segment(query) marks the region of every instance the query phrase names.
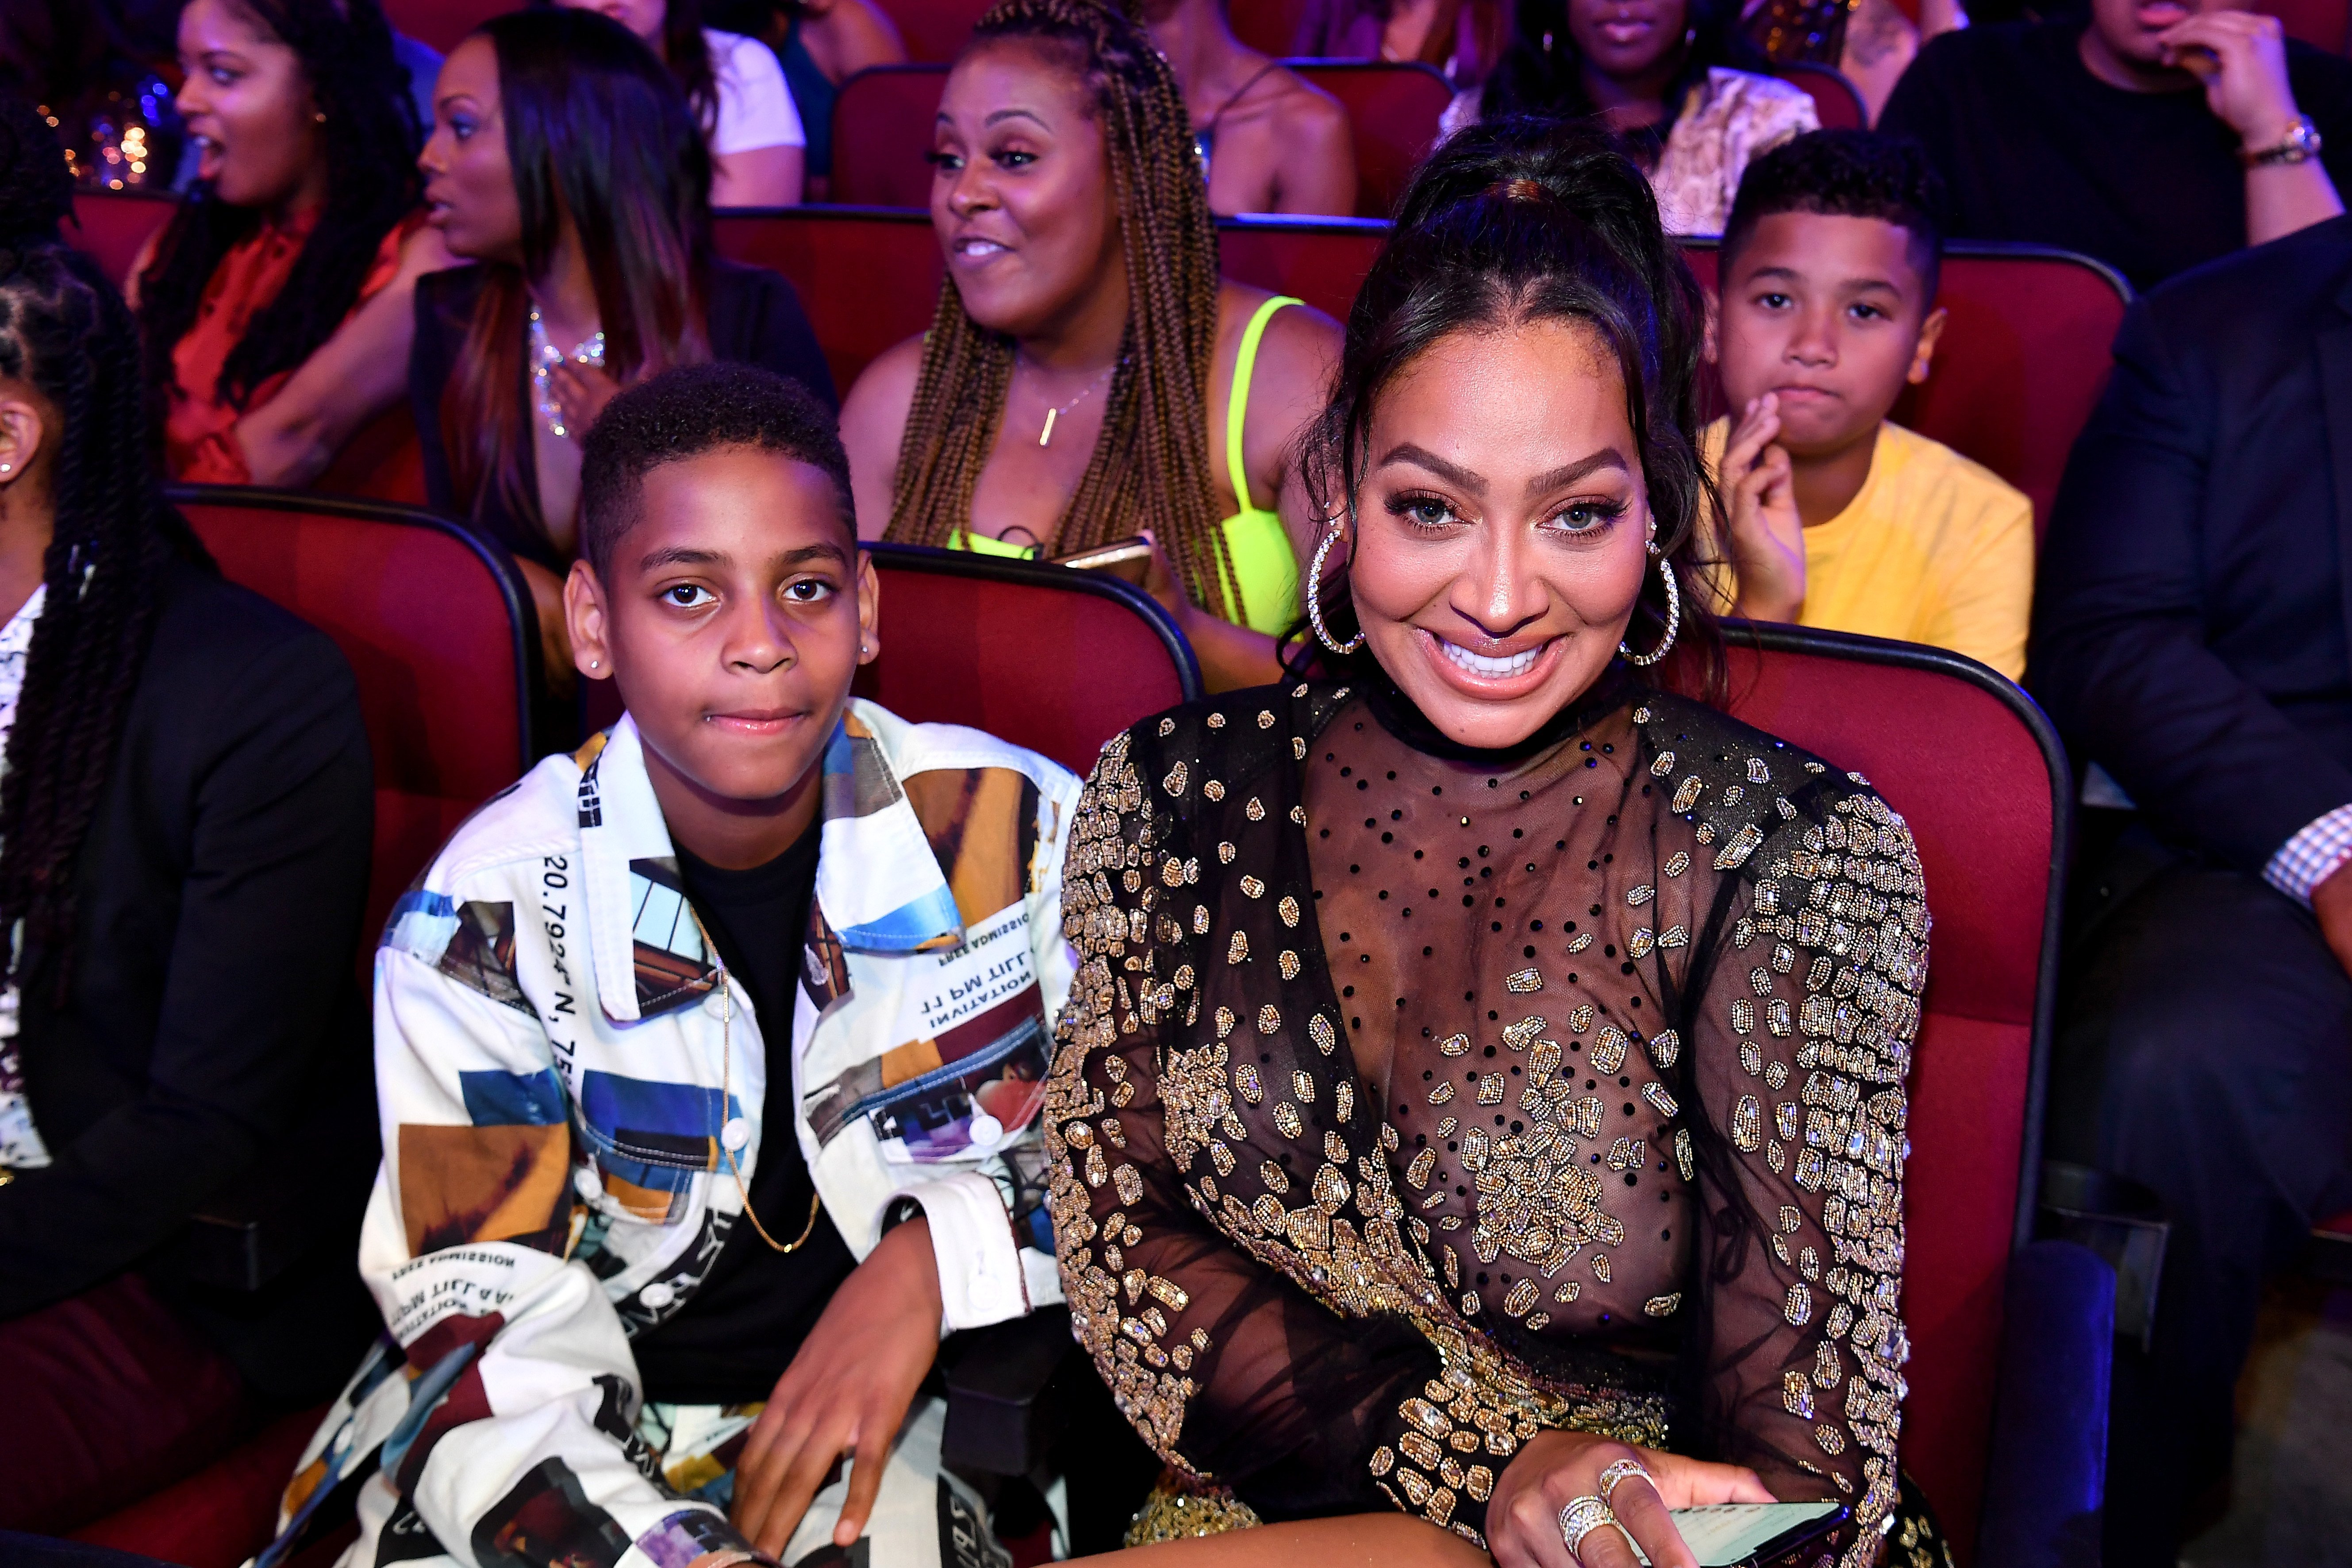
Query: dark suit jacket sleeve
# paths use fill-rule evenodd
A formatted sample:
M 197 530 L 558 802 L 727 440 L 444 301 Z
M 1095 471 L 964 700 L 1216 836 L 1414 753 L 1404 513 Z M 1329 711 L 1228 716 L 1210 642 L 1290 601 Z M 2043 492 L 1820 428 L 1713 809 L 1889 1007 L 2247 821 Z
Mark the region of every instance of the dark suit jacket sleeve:
M 2101 763 L 2165 835 L 2255 873 L 2288 838 L 2319 816 L 2352 800 L 2352 774 L 2206 647 L 2200 530 L 2210 510 L 2227 508 L 2230 499 L 2207 494 L 2212 440 L 2220 421 L 2214 387 L 2170 352 L 2147 301 L 2130 310 L 2115 345 L 2116 368 L 2101 403 L 2073 452 L 2057 500 L 2040 568 L 2031 682 L 2081 763 Z
M 209 691 L 210 703 L 194 703 L 181 732 L 206 736 L 198 763 L 189 858 L 145 1092 L 92 1122 L 43 1169 L 23 1171 L 0 1194 L 0 1318 L 14 1315 L 99 1284 L 174 1236 L 191 1212 L 288 1140 L 304 1089 L 324 1067 L 319 1053 L 342 1042 L 331 1024 L 349 987 L 372 855 L 373 767 L 352 674 L 331 642 L 308 632 L 268 645 Z M 268 1172 L 271 1180 L 302 1183 L 302 1170 Z

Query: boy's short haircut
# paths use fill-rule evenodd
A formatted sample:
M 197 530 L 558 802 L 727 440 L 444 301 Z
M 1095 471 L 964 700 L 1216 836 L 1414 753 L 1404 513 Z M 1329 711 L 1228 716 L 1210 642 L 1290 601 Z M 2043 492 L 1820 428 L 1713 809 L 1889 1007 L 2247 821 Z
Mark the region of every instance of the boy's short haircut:
M 617 394 L 603 411 L 584 440 L 579 508 L 579 551 L 602 578 L 620 538 L 638 521 L 645 477 L 657 467 L 729 447 L 751 447 L 808 464 L 825 473 L 835 483 L 840 521 L 855 544 L 856 531 L 848 462 L 832 413 L 800 384 L 764 369 L 738 363 L 715 362 L 671 369 Z
M 1943 245 L 1943 187 L 1920 146 L 1911 140 L 1856 130 L 1822 130 L 1797 136 L 1748 164 L 1725 226 L 1719 247 L 1720 268 L 1727 279 L 1737 256 L 1762 217 L 1793 212 L 1879 219 L 1903 228 L 1908 237 L 1910 261 L 1925 285 L 1925 298 L 1931 308 L 1937 289 Z

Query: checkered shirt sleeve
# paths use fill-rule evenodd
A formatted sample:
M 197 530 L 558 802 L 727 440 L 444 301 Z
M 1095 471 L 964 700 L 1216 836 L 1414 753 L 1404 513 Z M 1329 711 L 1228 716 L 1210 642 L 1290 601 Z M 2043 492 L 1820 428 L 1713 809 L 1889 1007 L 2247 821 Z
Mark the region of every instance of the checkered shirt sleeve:
M 2264 880 L 2282 892 L 2308 907 L 2313 890 L 2348 860 L 2352 860 L 2352 805 L 2346 805 L 2320 816 L 2290 837 L 2267 862 L 2262 874 Z

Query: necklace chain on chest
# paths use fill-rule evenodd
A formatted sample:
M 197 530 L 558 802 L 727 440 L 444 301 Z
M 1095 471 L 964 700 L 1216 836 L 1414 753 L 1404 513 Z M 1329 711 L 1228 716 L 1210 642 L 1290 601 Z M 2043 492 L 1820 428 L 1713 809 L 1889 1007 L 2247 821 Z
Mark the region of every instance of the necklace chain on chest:
M 1115 361 L 1095 377 L 1091 383 L 1069 401 L 1057 406 L 1049 405 L 1037 444 L 1041 448 L 1048 447 L 1059 417 L 1069 413 L 1103 385 L 1123 361 Z
M 557 350 L 548 336 L 539 308 L 533 303 L 529 311 L 530 368 L 535 408 L 539 418 L 550 433 L 559 438 L 566 438 L 571 435 L 561 405 L 551 395 L 551 370 L 566 362 L 601 370 L 605 364 L 605 334 L 601 329 L 566 353 Z

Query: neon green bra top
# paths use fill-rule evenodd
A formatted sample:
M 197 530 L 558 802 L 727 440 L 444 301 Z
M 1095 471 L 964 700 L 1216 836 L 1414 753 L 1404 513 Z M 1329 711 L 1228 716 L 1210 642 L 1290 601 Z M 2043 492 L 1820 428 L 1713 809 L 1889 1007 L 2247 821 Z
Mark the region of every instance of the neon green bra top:
M 1293 297 L 1276 296 L 1263 301 L 1246 325 L 1237 355 L 1228 409 L 1225 446 L 1230 479 L 1240 510 L 1221 522 L 1232 572 L 1224 585 L 1224 619 L 1277 637 L 1294 623 L 1301 612 L 1299 566 L 1277 510 L 1253 507 L 1243 450 L 1246 409 L 1256 355 L 1268 321 L 1281 308 L 1304 302 Z M 959 530 L 949 546 L 997 556 L 1030 556 L 1035 549 Z

